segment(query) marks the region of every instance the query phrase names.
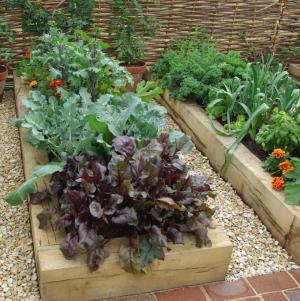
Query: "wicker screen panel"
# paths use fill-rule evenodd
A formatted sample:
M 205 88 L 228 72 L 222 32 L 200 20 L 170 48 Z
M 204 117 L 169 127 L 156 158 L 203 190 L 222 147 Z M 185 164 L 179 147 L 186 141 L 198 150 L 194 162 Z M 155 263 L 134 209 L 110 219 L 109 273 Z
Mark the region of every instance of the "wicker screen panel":
M 184 37 L 198 26 L 202 26 L 207 32 L 212 34 L 219 48 L 226 51 L 232 49 L 244 52 L 250 47 L 260 51 L 271 49 L 277 51 L 286 45 L 293 43 L 300 32 L 300 0 L 185 0 L 160 0 L 160 5 L 149 4 L 147 0 L 142 0 L 145 14 L 155 16 L 159 25 L 156 37 L 145 37 L 146 53 L 146 61 L 151 64 L 159 57 L 162 50 L 169 46 L 173 40 Z M 15 7 L 6 12 L 1 12 L 1 16 L 8 20 L 11 25 L 16 37 L 16 41 L 13 47 L 16 63 L 24 52 L 25 48 L 34 41 L 34 34 L 23 33 L 21 28 L 22 20 L 21 11 Z M 102 29 L 104 39 L 108 41 L 109 24 L 110 16 L 112 15 L 111 0 L 97 0 L 93 15 L 94 26 Z M 47 9 L 52 10 L 60 1 L 45 1 L 39 0 Z

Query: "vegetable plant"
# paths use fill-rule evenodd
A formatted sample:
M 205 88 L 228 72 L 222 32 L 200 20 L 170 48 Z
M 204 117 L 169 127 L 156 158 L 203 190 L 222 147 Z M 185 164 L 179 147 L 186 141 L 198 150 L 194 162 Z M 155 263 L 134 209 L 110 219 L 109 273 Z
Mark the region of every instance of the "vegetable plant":
M 60 87 L 61 97 L 58 101 L 54 96 L 47 97 L 43 95 L 38 91 L 32 91 L 29 97 L 23 101 L 23 105 L 27 108 L 27 112 L 24 117 L 13 120 L 12 122 L 16 127 L 28 129 L 29 141 L 35 148 L 45 150 L 56 162 L 64 162 L 70 155 L 79 155 L 85 153 L 96 156 L 99 152 L 109 156 L 111 149 L 111 144 L 114 137 L 122 135 L 131 135 L 141 142 L 147 138 L 155 138 L 165 124 L 165 118 L 166 110 L 162 107 L 152 102 L 145 102 L 135 95 L 131 93 L 127 93 L 119 96 L 109 94 L 101 96 L 96 102 L 92 102 L 91 96 L 85 88 L 81 88 L 78 94 L 68 92 Z M 24 187 L 20 187 L 17 191 L 7 196 L 6 201 L 12 204 L 21 203 L 24 199 L 24 193 L 18 191 Z M 30 189 L 33 190 L 36 182 L 31 179 L 29 181 Z M 19 196 L 23 198 L 15 198 Z
M 51 28 L 50 32 L 44 35 L 39 39 L 40 43 L 31 50 L 31 54 L 29 59 L 24 57 L 19 69 L 19 73 L 25 81 L 29 81 L 36 80 L 38 89 L 44 94 L 49 95 L 55 95 L 56 90 L 55 80 L 61 80 L 64 88 L 77 93 L 81 87 L 85 87 L 92 96 L 93 102 L 101 95 L 116 89 L 121 89 L 125 86 L 127 82 L 131 82 L 131 77 L 123 67 L 121 67 L 117 61 L 111 59 L 103 50 L 108 48 L 107 44 L 97 39 L 90 36 L 82 31 L 76 31 L 76 35 L 68 35 L 63 33 L 55 28 Z
M 231 51 L 227 54 L 220 53 L 213 45 L 210 38 L 201 31 L 197 31 L 189 39 L 177 41 L 172 47 L 164 52 L 161 57 L 151 68 L 154 78 L 159 80 L 161 86 L 170 90 L 172 96 L 178 100 L 184 100 L 188 99 L 197 101 L 201 104 L 207 104 L 213 96 L 209 96 L 211 87 L 223 87 L 223 83 L 235 76 L 242 76 L 246 65 L 244 61 L 240 58 L 239 52 Z
M 185 152 L 190 148 L 191 143 L 185 139 L 175 139 L 172 144 L 172 137 L 167 134 L 161 134 L 157 139 L 144 141 L 140 149 L 133 138 L 125 136 L 116 137 L 113 141 L 113 147 L 114 151 L 109 162 L 101 156 L 93 157 L 87 155 L 69 157 L 63 171 L 55 174 L 52 180 L 50 193 L 39 192 L 32 197 L 37 202 L 54 197 L 59 199 L 59 208 L 48 208 L 38 215 L 41 227 L 45 227 L 52 222 L 58 227 L 66 230 L 67 234 L 65 241 L 61 244 L 60 249 L 68 260 L 85 251 L 87 255 L 87 263 L 92 271 L 97 270 L 109 255 L 107 244 L 111 238 L 123 236 L 128 237 L 128 242 L 120 247 L 120 264 L 128 272 L 136 273 L 147 272 L 151 267 L 151 263 L 156 259 L 164 260 L 165 254 L 165 248 L 170 249 L 168 240 L 176 244 L 184 244 L 184 233 L 190 233 L 194 235 L 198 247 L 211 244 L 206 232 L 211 225 L 210 217 L 214 213 L 205 203 L 206 197 L 212 193 L 205 177 L 188 175 L 187 166 L 178 158 L 178 151 Z
M 283 111 L 279 111 L 276 107 L 273 111 L 269 121 L 261 127 L 255 139 L 258 144 L 261 145 L 264 150 L 269 152 L 276 148 L 281 148 L 287 151 L 287 152 L 291 152 L 300 146 L 300 124 L 292 117 Z

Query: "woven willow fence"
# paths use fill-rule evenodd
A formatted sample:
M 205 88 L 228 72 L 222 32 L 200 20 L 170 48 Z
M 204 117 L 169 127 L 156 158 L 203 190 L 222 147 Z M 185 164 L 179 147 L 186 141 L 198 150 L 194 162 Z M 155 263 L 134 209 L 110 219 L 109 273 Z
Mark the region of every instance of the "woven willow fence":
M 261 51 L 269 49 L 277 51 L 283 47 L 292 43 L 300 32 L 300 0 L 188 0 L 160 0 L 160 5 L 147 4 L 146 0 L 141 2 L 144 4 L 145 14 L 155 16 L 160 24 L 160 26 L 155 37 L 150 38 L 146 37 L 146 59 L 149 64 L 158 58 L 162 50 L 168 46 L 173 40 L 185 36 L 197 26 L 202 26 L 207 32 L 212 34 L 216 41 L 218 46 L 223 50 L 235 49 L 244 52 L 253 47 L 257 50 Z M 21 10 L 17 8 L 13 8 L 2 14 L 10 24 L 15 34 L 16 39 L 13 49 L 16 62 L 24 52 L 25 48 L 33 42 L 33 35 L 23 32 L 21 28 L 22 19 L 21 14 Z M 111 0 L 97 0 L 93 18 L 95 27 L 100 27 L 103 31 L 103 38 L 107 40 L 108 25 L 111 14 Z M 61 1 L 40 1 L 34 1 L 35 2 L 43 3 L 44 7 L 48 9 L 52 9 Z

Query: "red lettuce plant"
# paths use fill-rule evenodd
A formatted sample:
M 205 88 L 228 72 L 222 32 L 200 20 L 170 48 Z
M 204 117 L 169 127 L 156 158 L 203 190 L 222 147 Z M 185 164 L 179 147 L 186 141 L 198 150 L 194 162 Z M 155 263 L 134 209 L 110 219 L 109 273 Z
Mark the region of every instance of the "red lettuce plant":
M 111 238 L 124 236 L 129 238 L 128 245 L 120 247 L 120 263 L 127 272 L 146 272 L 153 259 L 164 259 L 164 251 L 168 247 L 168 241 L 178 244 L 184 244 L 184 233 L 192 233 L 195 237 L 197 247 L 210 244 L 207 234 L 207 230 L 211 225 L 210 217 L 214 213 L 204 202 L 211 190 L 204 177 L 195 175 L 189 176 L 187 166 L 178 158 L 178 152 L 187 149 L 191 142 L 184 140 L 179 140 L 173 145 L 168 134 L 162 134 L 155 140 L 146 140 L 139 150 L 134 139 L 126 136 L 116 137 L 113 142 L 114 153 L 108 163 L 104 158 L 93 158 L 87 155 L 79 157 L 74 156 L 69 158 L 63 172 L 56 173 L 52 179 L 51 190 L 51 196 L 59 199 L 59 209 L 47 209 L 38 216 L 41 226 L 45 226 L 51 221 L 55 220 L 58 227 L 66 229 L 66 240 L 61 245 L 61 250 L 67 259 L 73 258 L 77 253 L 87 252 L 87 263 L 92 271 L 97 269 L 109 254 L 106 244 Z M 50 197 L 48 193 L 41 192 L 32 196 L 36 203 Z

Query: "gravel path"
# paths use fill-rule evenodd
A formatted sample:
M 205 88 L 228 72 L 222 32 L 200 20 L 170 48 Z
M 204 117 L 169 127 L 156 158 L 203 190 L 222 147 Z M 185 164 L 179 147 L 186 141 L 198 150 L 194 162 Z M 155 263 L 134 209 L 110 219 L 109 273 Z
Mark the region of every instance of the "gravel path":
M 39 300 L 37 277 L 35 267 L 27 204 L 17 207 L 12 207 L 5 203 L 3 199 L 6 193 L 16 188 L 23 180 L 23 173 L 19 140 L 18 130 L 8 124 L 9 119 L 15 117 L 15 105 L 12 92 L 7 92 L 0 106 L 0 207 L 0 301 L 34 301 Z M 209 200 L 211 207 L 218 207 L 215 216 L 219 223 L 223 225 L 234 245 L 234 251 L 227 277 L 228 281 L 244 277 L 291 269 L 297 267 L 290 259 L 285 250 L 280 247 L 254 213 L 252 209 L 246 206 L 235 192 L 231 185 L 222 180 L 212 169 L 207 158 L 194 148 L 190 153 L 182 158 L 189 164 L 192 173 L 198 173 L 209 177 L 211 186 L 218 194 L 216 198 Z M 170 119 L 168 128 L 179 128 Z
M 189 165 L 190 173 L 195 173 L 207 176 L 211 187 L 217 194 L 216 198 L 209 200 L 209 205 L 216 210 L 214 217 L 224 227 L 225 231 L 230 238 L 234 246 L 232 258 L 226 280 L 234 280 L 239 278 L 265 274 L 279 271 L 283 271 L 298 267 L 291 259 L 287 253 L 271 235 L 254 212 L 253 209 L 248 207 L 237 194 L 230 183 L 224 181 L 212 168 L 208 159 L 204 156 L 194 147 L 191 152 L 181 158 Z M 179 128 L 170 117 L 167 128 L 172 128 L 179 129 Z
M 12 207 L 5 203 L 3 199 L 6 193 L 14 189 L 23 182 L 23 170 L 22 165 L 18 130 L 8 124 L 9 119 L 15 117 L 15 104 L 12 92 L 7 92 L 4 97 L 3 103 L 0 103 L 0 301 L 32 301 L 39 300 L 39 296 L 37 278 L 35 271 L 35 266 L 32 242 L 27 204 L 16 207 Z

